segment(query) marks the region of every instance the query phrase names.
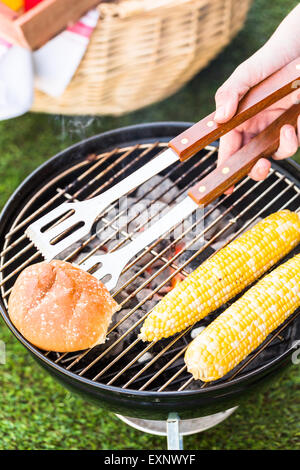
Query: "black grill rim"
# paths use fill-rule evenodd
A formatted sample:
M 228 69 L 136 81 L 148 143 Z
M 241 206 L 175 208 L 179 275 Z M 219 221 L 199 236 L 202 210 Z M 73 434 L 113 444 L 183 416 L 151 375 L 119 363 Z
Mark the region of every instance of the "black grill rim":
M 2 249 L 7 226 L 11 214 L 18 205 L 20 200 L 24 200 L 24 197 L 32 192 L 33 182 L 38 177 L 41 182 L 42 175 L 50 173 L 46 170 L 61 169 L 62 159 L 66 167 L 66 161 L 72 163 L 93 152 L 108 151 L 116 146 L 116 139 L 119 147 L 140 143 L 149 143 L 159 141 L 166 142 L 193 124 L 194 123 L 176 122 L 161 122 L 128 126 L 93 136 L 69 147 L 60 152 L 42 164 L 23 181 L 8 200 L 0 215 L 0 244 Z M 72 381 L 87 385 L 96 389 L 119 395 L 139 397 L 146 397 L 153 400 L 177 398 L 183 396 L 192 397 L 210 395 L 219 391 L 228 392 L 232 389 L 239 389 L 240 385 L 250 384 L 268 375 L 282 364 L 286 363 L 295 348 L 290 348 L 267 364 L 244 375 L 233 379 L 228 382 L 214 385 L 210 384 L 209 387 L 196 390 L 168 391 L 155 392 L 151 391 L 140 391 L 102 384 L 80 376 L 67 370 L 49 359 L 25 339 L 11 323 L 2 299 L 0 297 L 0 312 L 4 321 L 12 333 L 35 358 L 45 366 L 47 370 L 52 370 L 55 375 L 66 376 Z M 289 178 L 299 184 L 300 174 L 300 165 L 291 159 L 287 159 L 274 164 L 289 173 Z M 218 145 L 217 141 L 211 145 Z

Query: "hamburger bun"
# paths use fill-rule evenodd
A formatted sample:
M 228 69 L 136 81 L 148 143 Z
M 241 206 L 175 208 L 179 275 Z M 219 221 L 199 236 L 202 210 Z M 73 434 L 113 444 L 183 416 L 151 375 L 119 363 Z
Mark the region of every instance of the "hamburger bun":
M 41 349 L 49 351 L 70 352 L 90 348 L 105 341 L 107 330 L 113 314 L 120 308 L 104 285 L 90 274 L 67 262 L 56 260 L 49 262 L 43 262 L 32 265 L 23 270 L 14 285 L 10 295 L 8 307 L 11 321 L 24 337 L 34 345 Z

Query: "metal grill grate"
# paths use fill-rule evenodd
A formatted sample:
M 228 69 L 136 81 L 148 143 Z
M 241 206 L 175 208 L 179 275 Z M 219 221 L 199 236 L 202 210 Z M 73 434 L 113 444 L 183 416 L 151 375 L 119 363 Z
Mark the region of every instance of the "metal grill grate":
M 154 300 L 165 293 L 173 279 L 187 274 L 215 251 L 229 242 L 261 217 L 280 209 L 300 210 L 300 190 L 296 182 L 278 168 L 271 170 L 269 177 L 264 182 L 254 182 L 247 177 L 238 184 L 234 193 L 229 196 L 223 196 L 209 206 L 202 216 L 192 220 L 184 231 L 177 236 L 170 235 L 167 240 L 157 240 L 131 261 L 123 271 L 118 285 L 113 294 L 123 308 L 109 329 L 107 342 L 90 350 L 70 354 L 45 353 L 49 359 L 78 375 L 105 384 L 137 390 L 168 391 L 178 391 L 212 386 L 191 379 L 184 364 L 183 357 L 194 328 L 207 324 L 227 306 L 225 306 L 204 320 L 171 338 L 151 343 L 142 343 L 137 336 L 141 324 L 153 306 Z M 28 265 L 42 260 L 41 255 L 23 233 L 28 224 L 66 200 L 81 200 L 91 198 L 104 191 L 155 156 L 167 144 L 159 143 L 135 145 L 88 157 L 84 160 L 66 169 L 55 177 L 43 184 L 29 200 L 25 202 L 6 237 L 1 256 L 1 290 L 6 306 L 12 286 L 18 274 Z M 69 250 L 62 259 L 80 264 L 99 250 L 114 251 L 131 240 L 152 221 L 158 216 L 161 209 L 155 206 L 168 195 L 170 205 L 186 193 L 187 189 L 215 168 L 218 147 L 209 146 L 184 164 L 176 164 L 162 174 L 160 180 L 153 178 L 148 185 L 147 194 L 139 195 L 136 190 L 128 194 L 129 209 L 143 201 L 143 208 L 151 209 L 150 218 L 139 223 L 139 214 L 134 213 L 123 225 L 120 218 L 126 214 L 118 201 L 97 218 L 102 221 L 95 224 L 89 237 Z M 279 352 L 289 348 L 300 322 L 293 321 L 300 314 L 298 310 L 286 323 L 266 339 L 263 345 L 220 382 L 229 380 L 266 363 Z

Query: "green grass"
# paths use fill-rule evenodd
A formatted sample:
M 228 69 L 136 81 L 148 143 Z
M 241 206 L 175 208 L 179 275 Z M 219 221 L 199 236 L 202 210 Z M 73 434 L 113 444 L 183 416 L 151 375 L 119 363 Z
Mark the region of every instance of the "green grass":
M 0 123 L 0 206 L 4 204 L 12 192 L 27 175 L 45 160 L 70 144 L 96 133 L 126 125 L 144 122 L 171 120 L 196 121 L 214 109 L 214 91 L 233 70 L 241 62 L 262 45 L 289 10 L 299 2 L 290 0 L 282 1 L 256 0 L 249 15 L 245 28 L 223 53 L 176 95 L 163 102 L 119 118 L 108 117 L 72 119 L 39 114 L 30 114 L 13 120 Z M 157 449 L 166 448 L 166 439 L 137 432 L 119 421 L 114 415 L 87 403 L 67 391 L 40 368 L 1 322 L 0 327 L 0 339 L 6 343 L 7 365 L 0 365 L 1 390 L 0 397 L 0 449 Z M 184 438 L 185 449 L 300 449 L 299 406 L 300 402 L 299 367 L 293 366 L 266 391 L 259 393 L 244 404 L 226 421 L 215 428 L 198 435 Z

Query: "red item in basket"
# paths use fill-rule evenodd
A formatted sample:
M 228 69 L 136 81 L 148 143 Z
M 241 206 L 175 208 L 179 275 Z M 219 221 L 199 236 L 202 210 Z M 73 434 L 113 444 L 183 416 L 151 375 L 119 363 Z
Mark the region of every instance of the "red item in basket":
M 44 0 L 26 0 L 24 1 L 24 5 L 25 11 L 31 10 L 30 9 L 32 8 L 42 1 Z

